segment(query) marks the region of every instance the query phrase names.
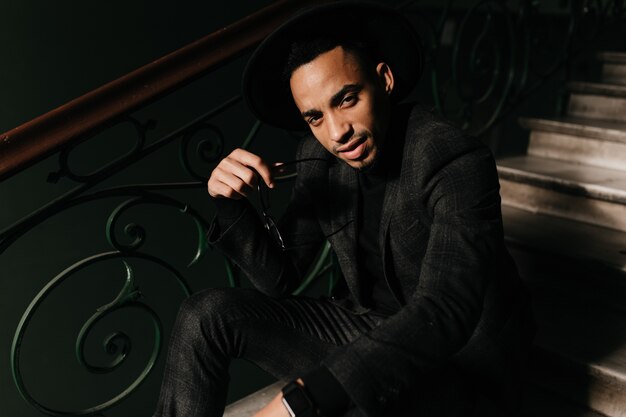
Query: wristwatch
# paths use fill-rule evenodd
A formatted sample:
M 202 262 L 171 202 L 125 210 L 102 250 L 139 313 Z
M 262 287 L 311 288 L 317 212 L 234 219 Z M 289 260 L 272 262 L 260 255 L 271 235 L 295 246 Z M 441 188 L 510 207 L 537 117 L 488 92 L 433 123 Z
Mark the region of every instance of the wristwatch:
M 282 401 L 289 413 L 291 417 L 314 417 L 315 415 L 313 404 L 309 396 L 303 386 L 294 381 L 292 381 L 282 388 L 283 397 Z

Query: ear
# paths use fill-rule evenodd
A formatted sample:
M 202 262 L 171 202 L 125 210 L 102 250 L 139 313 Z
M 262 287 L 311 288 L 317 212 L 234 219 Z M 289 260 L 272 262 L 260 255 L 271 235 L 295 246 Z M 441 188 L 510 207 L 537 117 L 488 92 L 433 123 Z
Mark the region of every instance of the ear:
M 377 64 L 376 71 L 378 77 L 382 84 L 383 88 L 387 95 L 389 95 L 392 93 L 394 86 L 394 77 L 392 72 L 389 66 L 385 62 L 381 62 Z

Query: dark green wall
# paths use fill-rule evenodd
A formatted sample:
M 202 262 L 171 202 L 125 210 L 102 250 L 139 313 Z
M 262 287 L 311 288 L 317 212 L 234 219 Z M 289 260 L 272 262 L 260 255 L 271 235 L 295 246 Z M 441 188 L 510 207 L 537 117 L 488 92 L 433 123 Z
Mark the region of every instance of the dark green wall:
M 70 0 L 46 2 L 31 0 L 5 0 L 0 3 L 0 48 L 2 63 L 0 75 L 0 89 L 2 96 L 0 103 L 0 131 L 8 130 L 155 59 L 244 16 L 270 2 L 270 0 L 239 0 L 228 2 L 196 1 L 151 1 L 145 0 L 123 1 L 86 1 Z

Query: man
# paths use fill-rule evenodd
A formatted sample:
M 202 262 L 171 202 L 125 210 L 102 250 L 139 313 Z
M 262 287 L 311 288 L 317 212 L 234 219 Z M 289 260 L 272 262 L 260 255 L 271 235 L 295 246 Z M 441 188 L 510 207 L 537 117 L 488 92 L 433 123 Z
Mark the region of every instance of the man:
M 182 305 L 174 330 L 157 415 L 219 417 L 223 411 L 230 358 L 241 357 L 252 361 L 278 377 L 292 382 L 256 416 L 436 416 L 511 415 L 520 397 L 520 372 L 529 344 L 531 324 L 527 300 L 503 241 L 498 179 L 493 159 L 487 147 L 418 106 L 397 104 L 414 86 L 422 65 L 419 44 L 409 24 L 391 9 L 370 3 L 341 2 L 304 11 L 269 36 L 253 55 L 244 74 L 244 96 L 255 115 L 267 123 L 293 130 L 306 125 L 313 135 L 303 139 L 298 148 L 298 175 L 289 207 L 277 228 L 268 233 L 247 198 L 261 180 L 271 189 L 276 165 L 238 148 L 216 166 L 207 184 L 219 210 L 208 238 L 246 273 L 257 290 L 211 289 L 193 296 Z M 344 277 L 329 300 L 290 296 L 326 239 L 332 244 Z

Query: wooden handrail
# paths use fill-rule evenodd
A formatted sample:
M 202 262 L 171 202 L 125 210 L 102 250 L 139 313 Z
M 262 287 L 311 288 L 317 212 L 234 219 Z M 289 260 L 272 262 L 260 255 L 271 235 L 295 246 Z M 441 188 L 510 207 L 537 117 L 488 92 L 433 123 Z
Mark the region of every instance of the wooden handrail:
M 10 176 L 51 154 L 72 141 L 93 133 L 122 115 L 130 113 L 146 105 L 227 63 L 257 44 L 296 11 L 307 5 L 328 2 L 328 0 L 281 0 L 259 11 L 125 75 L 26 123 L 0 135 L 0 181 Z

